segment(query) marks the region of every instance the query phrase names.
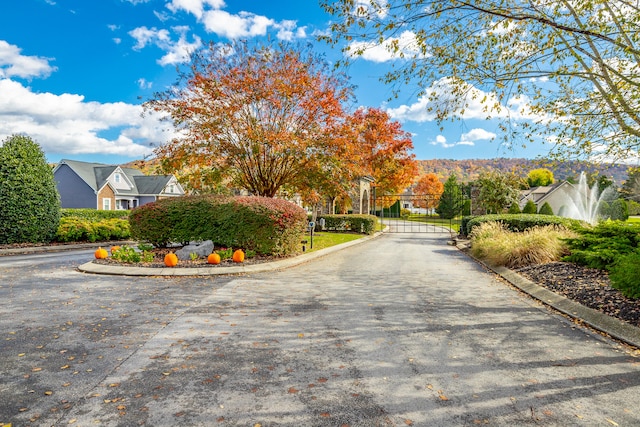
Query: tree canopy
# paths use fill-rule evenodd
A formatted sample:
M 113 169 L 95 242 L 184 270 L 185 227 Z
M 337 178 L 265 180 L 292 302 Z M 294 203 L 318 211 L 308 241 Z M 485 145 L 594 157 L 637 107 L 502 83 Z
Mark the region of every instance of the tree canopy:
M 298 48 L 283 44 L 276 46 L 250 46 L 245 43 L 225 45 L 211 43 L 207 49 L 194 53 L 186 69 L 180 70 L 179 81 L 165 92 L 155 94 L 154 99 L 145 103 L 145 110 L 167 115 L 179 132 L 179 136 L 169 143 L 156 149 L 164 170 L 168 172 L 187 170 L 186 176 L 192 189 L 197 190 L 205 186 L 214 186 L 229 175 L 233 186 L 246 189 L 256 195 L 272 197 L 282 188 L 288 186 L 294 187 L 306 177 L 322 169 L 343 150 L 334 136 L 336 127 L 343 123 L 343 103 L 350 99 L 352 91 L 345 76 L 332 70 L 324 60 L 308 48 Z
M 554 180 L 553 172 L 551 170 L 544 168 L 539 168 L 530 171 L 527 176 L 527 182 L 530 187 L 547 186 L 553 184 Z
M 493 170 L 494 171 L 483 172 L 474 184 L 479 187 L 478 202 L 485 208 L 488 213 L 500 213 L 513 203 L 518 201 L 519 194 L 524 180 L 513 173 L 504 173 Z
M 637 154 L 640 143 L 640 96 L 639 49 L 640 5 L 624 0 L 547 0 L 532 2 L 520 0 L 359 0 L 322 1 L 322 6 L 336 18 L 330 34 L 322 37 L 334 46 L 341 42 L 347 60 L 366 55 L 373 49 L 385 49 L 396 58 L 394 69 L 384 78 L 388 82 L 417 84 L 428 99 L 428 110 L 439 121 L 460 117 L 473 102 L 482 101 L 485 117 L 502 119 L 504 143 L 544 140 L 551 144 L 551 152 L 563 157 L 625 158 Z
M 425 197 L 415 201 L 414 203 L 417 207 L 422 208 L 432 209 L 438 206 L 441 196 L 444 190 L 444 186 L 435 173 L 427 173 L 420 176 L 413 190 L 414 195 L 424 196 Z

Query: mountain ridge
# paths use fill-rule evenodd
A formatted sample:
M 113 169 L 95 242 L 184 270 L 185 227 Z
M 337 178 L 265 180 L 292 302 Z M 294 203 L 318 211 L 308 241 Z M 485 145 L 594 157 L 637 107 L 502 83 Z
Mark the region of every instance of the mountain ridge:
M 504 172 L 513 172 L 520 176 L 526 177 L 530 170 L 541 168 L 545 168 L 553 171 L 555 181 L 563 181 L 570 177 L 578 178 L 581 172 L 592 173 L 596 172 L 600 175 L 604 175 L 612 179 L 616 185 L 620 186 L 627 178 L 630 165 L 608 164 L 599 164 L 580 161 L 572 161 L 556 162 L 519 158 L 495 158 L 491 159 L 465 159 L 461 160 L 443 159 L 418 160 L 420 174 L 435 173 L 443 182 L 453 173 L 460 182 L 469 182 L 477 179 L 481 171 L 497 170 Z

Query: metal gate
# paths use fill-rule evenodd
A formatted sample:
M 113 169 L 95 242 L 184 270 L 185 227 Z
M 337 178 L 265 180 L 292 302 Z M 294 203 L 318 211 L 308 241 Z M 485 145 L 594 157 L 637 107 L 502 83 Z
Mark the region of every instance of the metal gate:
M 440 195 L 420 194 L 383 195 L 377 197 L 374 193 L 371 203 L 374 213 L 379 219 L 380 225 L 386 232 L 397 233 L 440 233 L 457 234 L 462 216 L 458 215 L 451 219 L 443 219 L 435 212 L 440 202 Z M 462 212 L 464 199 L 454 201 Z

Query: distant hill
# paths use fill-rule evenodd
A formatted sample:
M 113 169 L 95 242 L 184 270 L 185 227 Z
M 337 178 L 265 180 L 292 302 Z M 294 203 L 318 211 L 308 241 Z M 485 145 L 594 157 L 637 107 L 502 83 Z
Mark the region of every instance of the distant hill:
M 444 182 L 451 174 L 455 174 L 459 182 L 468 182 L 477 179 L 479 173 L 485 170 L 497 170 L 505 172 L 513 172 L 525 178 L 530 171 L 538 168 L 546 168 L 552 171 L 556 181 L 561 181 L 571 177 L 577 178 L 583 171 L 589 173 L 598 172 L 599 175 L 604 175 L 613 179 L 616 185 L 620 186 L 627 178 L 629 165 L 598 164 L 576 161 L 570 161 L 559 163 L 544 162 L 537 160 L 518 158 L 496 158 L 494 159 L 480 159 L 458 160 L 444 159 L 418 160 L 420 170 L 420 174 L 429 173 L 435 173 Z

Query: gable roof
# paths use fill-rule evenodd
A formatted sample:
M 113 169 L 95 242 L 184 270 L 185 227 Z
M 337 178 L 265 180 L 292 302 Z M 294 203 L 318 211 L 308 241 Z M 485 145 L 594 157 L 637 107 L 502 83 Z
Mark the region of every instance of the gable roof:
M 567 180 L 562 182 L 558 183 L 547 186 L 543 186 L 533 187 L 526 190 L 522 190 L 520 194 L 520 202 L 522 203 L 527 200 L 531 200 L 535 203 L 538 204 L 548 198 L 552 194 L 562 187 L 567 185 L 572 186 Z
M 118 194 L 142 194 L 147 195 L 160 194 L 173 177 L 172 175 L 154 175 L 148 176 L 138 169 L 132 168 L 120 167 L 117 165 L 111 165 L 62 159 L 56 167 L 57 170 L 63 164 L 69 167 L 84 181 L 95 191 L 101 189 L 115 170 L 120 169 L 127 179 L 132 184 L 133 188 L 129 190 L 119 189 L 113 189 Z

